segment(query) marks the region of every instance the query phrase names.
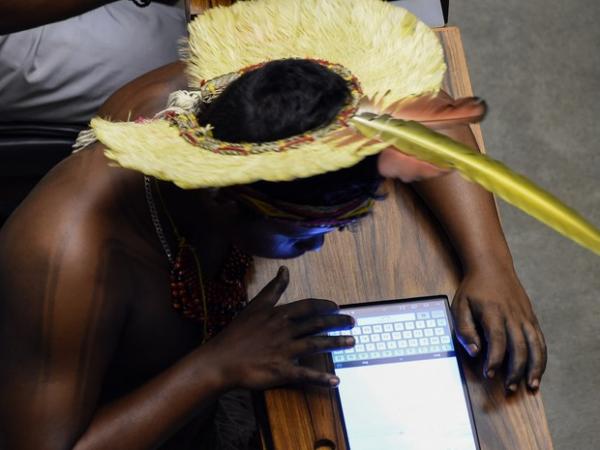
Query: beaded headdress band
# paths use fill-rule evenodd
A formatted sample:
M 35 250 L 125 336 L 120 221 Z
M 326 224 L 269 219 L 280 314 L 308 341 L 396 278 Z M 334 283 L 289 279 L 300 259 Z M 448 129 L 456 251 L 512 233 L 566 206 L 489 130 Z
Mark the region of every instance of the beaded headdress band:
M 441 86 L 445 70 L 442 48 L 434 32 L 407 11 L 379 0 L 255 0 L 208 10 L 191 22 L 188 47 L 187 70 L 191 87 L 203 91 L 203 95 L 218 95 L 220 77 L 237 77 L 241 69 L 279 59 L 296 58 L 324 60 L 345 67 L 360 81 L 364 95 L 354 113 L 344 118 L 339 129 L 335 126 L 273 143 L 255 144 L 235 144 L 216 141 L 210 137 L 210 129 L 197 127 L 190 116 L 181 115 L 194 109 L 173 105 L 169 114 L 150 121 L 114 123 L 98 118 L 92 120 L 91 125 L 96 137 L 106 146 L 106 156 L 118 164 L 176 184 L 185 189 L 231 186 L 259 181 L 285 181 L 312 176 L 352 166 L 368 156 L 376 154 L 391 146 L 407 154 L 442 168 L 453 169 L 582 245 L 600 254 L 600 230 L 553 196 L 501 164 L 424 126 L 428 125 L 478 122 L 483 116 L 486 107 L 476 99 L 434 102 Z
M 267 217 L 283 221 L 294 222 L 306 227 L 343 227 L 369 214 L 375 202 L 375 197 L 362 195 L 352 200 L 336 205 L 326 206 L 302 205 L 278 200 L 251 189 L 240 187 L 233 191 L 236 199 L 248 207 Z
M 348 120 L 356 114 L 361 100 L 363 96 L 363 92 L 357 78 L 345 67 L 322 60 L 307 59 L 323 66 L 341 77 L 347 85 L 349 93 L 348 101 L 330 122 L 324 126 L 304 133 L 275 141 L 260 143 L 245 142 L 241 143 L 234 143 L 226 142 L 212 138 L 211 127 L 199 126 L 195 113 L 181 113 L 167 112 L 162 116 L 179 129 L 180 136 L 193 145 L 217 154 L 245 156 L 271 152 L 283 152 L 316 141 L 348 127 Z M 244 74 L 260 68 L 267 63 L 262 63 L 243 68 L 236 72 L 220 76 L 211 80 L 201 82 L 197 95 L 200 102 L 207 104 L 212 102 L 216 98 L 234 81 Z

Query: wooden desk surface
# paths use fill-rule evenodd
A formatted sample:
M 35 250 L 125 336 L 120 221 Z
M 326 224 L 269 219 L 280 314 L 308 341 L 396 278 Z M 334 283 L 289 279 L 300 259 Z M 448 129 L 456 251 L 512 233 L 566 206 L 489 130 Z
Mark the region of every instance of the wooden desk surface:
M 290 272 L 290 284 L 281 302 L 311 297 L 332 299 L 340 304 L 361 302 L 365 299 L 375 300 L 438 294 L 445 294 L 451 300 L 459 281 L 459 269 L 454 254 L 435 220 L 410 188 L 399 183 L 387 182 L 389 197 L 377 205 L 372 216 L 364 220 L 356 232 L 338 232 L 327 236 L 325 245 L 320 252 L 312 252 L 294 260 L 258 260 L 250 291 L 252 297 L 275 273 L 280 264 L 288 265 Z M 471 361 L 463 352 L 462 357 L 482 450 L 552 450 L 552 445 L 540 393 L 532 395 L 522 386 L 518 393 L 506 398 L 500 377 L 492 381 L 482 380 L 481 361 Z M 313 450 L 317 448 L 345 449 L 338 417 L 337 405 L 328 389 L 312 388 L 301 389 L 281 388 L 264 393 L 272 446 L 278 450 Z M 449 68 L 445 88 L 453 97 L 472 95 L 464 53 L 458 28 L 448 27 L 437 31 L 443 43 Z M 312 357 L 308 364 L 319 366 L 326 364 L 326 357 Z M 477 125 L 474 130 L 482 150 L 484 145 Z

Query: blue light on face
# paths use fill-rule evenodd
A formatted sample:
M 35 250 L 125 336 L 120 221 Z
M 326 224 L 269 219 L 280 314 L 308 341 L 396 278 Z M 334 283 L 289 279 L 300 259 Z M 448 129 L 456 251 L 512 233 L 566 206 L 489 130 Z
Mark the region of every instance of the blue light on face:
M 294 246 L 295 248 L 304 252 L 309 251 L 318 251 L 322 247 L 324 243 L 325 237 L 324 238 L 325 233 L 321 233 L 313 236 L 309 238 L 302 239 L 295 241 Z

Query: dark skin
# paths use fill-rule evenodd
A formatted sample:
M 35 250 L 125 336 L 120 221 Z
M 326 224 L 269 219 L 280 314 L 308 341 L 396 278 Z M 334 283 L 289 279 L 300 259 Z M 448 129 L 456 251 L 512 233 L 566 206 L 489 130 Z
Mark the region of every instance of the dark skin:
M 323 330 L 351 328 L 351 317 L 337 314 L 337 305 L 327 300 L 309 299 L 282 306 L 275 305 L 287 283 L 287 270 L 282 270 L 241 315 L 212 340 L 202 346 L 201 327 L 180 317 L 170 306 L 168 262 L 157 239 L 145 203 L 143 178 L 139 173 L 109 166 L 100 144 L 67 158 L 47 175 L 5 225 L 0 234 L 0 420 L 2 444 L 11 449 L 110 449 L 186 448 L 181 441 L 188 430 L 206 420 L 218 395 L 234 388 L 262 389 L 288 383 L 309 383 L 333 387 L 339 380 L 332 375 L 295 366 L 296 357 L 353 345 L 352 338 L 314 336 Z M 482 323 L 489 346 L 485 367 L 496 371 L 507 350 L 511 364 L 507 380 L 515 383 L 525 374 L 528 383 L 542 376 L 546 351 L 531 306 L 514 273 L 491 198 L 477 188 L 451 175 L 419 183 L 418 188 L 445 225 L 462 259 L 466 273 L 453 305 L 462 342 L 483 345 L 472 324 Z M 291 225 L 279 227 L 267 220 L 244 214 L 233 202 L 224 202 L 200 191 L 183 191 L 165 184 L 163 192 L 175 221 L 196 244 L 205 276 L 212 276 L 222 264 L 226 249 L 233 242 L 256 254 L 289 257 L 320 246 L 327 229 L 305 229 Z M 163 108 L 169 92 L 186 87 L 182 64 L 176 63 L 141 77 L 113 95 L 99 113 L 115 120 L 126 120 L 128 116 L 150 116 Z M 520 342 L 513 332 L 534 328 L 535 344 L 515 345 Z M 261 245 L 250 248 L 262 231 Z
M 96 8 L 113 2 L 117 0 L 58 0 L 50 2 L 45 0 L 21 0 L 17 1 L 6 1 L 0 2 L 0 35 L 12 33 L 47 24 L 55 22 L 79 15 Z M 178 0 L 155 0 L 158 2 L 168 4 L 175 4 Z
M 452 308 L 458 338 L 471 356 L 476 356 L 481 352 L 484 342 L 488 344 L 484 367 L 484 376 L 493 378 L 506 358 L 508 362 L 505 383 L 507 391 L 515 392 L 520 381 L 523 377 L 531 390 L 537 389 L 546 366 L 547 351 L 543 335 L 529 299 L 516 274 L 508 247 L 501 228 L 493 198 L 490 194 L 477 186 L 466 182 L 457 173 L 416 183 L 416 188 L 444 226 L 460 258 L 463 271 L 463 279 L 453 299 Z M 478 148 L 473 134 L 466 125 L 440 131 L 474 148 Z M 477 331 L 477 324 L 483 330 L 483 336 Z

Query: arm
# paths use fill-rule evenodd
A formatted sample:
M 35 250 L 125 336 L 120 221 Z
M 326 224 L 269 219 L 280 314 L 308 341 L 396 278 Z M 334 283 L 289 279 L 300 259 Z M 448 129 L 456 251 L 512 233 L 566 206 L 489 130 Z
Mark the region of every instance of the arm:
M 463 269 L 464 278 L 455 296 L 452 307 L 457 327 L 457 335 L 467 351 L 474 357 L 482 348 L 482 340 L 477 330 L 478 325 L 483 331 L 488 345 L 484 371 L 487 377 L 493 377 L 507 354 L 508 366 L 505 383 L 508 390 L 515 391 L 520 380 L 526 374 L 527 385 L 533 389 L 537 389 L 546 364 L 546 349 L 543 336 L 528 297 L 520 283 L 513 267 L 512 258 L 502 231 L 493 197 L 482 188 L 461 178 L 459 174 L 453 173 L 443 177 L 415 183 L 414 187 L 431 208 L 444 227 L 459 256 Z M 469 127 L 465 125 L 439 131 L 476 149 L 477 145 Z
M 0 2 L 0 35 L 12 33 L 55 22 L 79 15 L 91 10 L 116 1 L 117 0 L 58 0 L 54 1 L 40 0 L 32 0 L 6 1 Z M 178 0 L 154 0 L 157 2 L 169 4 L 175 4 Z
M 352 325 L 348 316 L 334 314 L 336 304 L 322 300 L 309 300 L 278 307 L 275 303 L 287 285 L 287 271 L 283 270 L 230 326 L 207 344 L 197 348 L 135 390 L 100 407 L 98 401 L 105 376 L 127 322 L 130 299 L 136 298 L 133 271 L 140 267 L 139 259 L 120 238 L 118 231 L 111 235 L 118 212 L 98 209 L 80 190 L 64 185 L 69 179 L 58 170 L 54 176 L 45 179 L 0 232 L 0 417 L 0 446 L 14 449 L 141 449 L 156 448 L 224 391 L 236 387 L 259 389 L 290 382 L 308 382 L 331 386 L 340 381 L 331 375 L 296 366 L 294 362 L 300 355 L 353 345 L 345 337 L 312 336 L 330 328 L 347 328 Z M 102 109 L 102 113 L 123 121 L 129 115 L 150 115 L 163 108 L 167 94 L 184 83 L 180 64 L 173 64 L 157 70 L 136 80 L 113 96 Z M 50 184 L 63 190 L 48 192 Z
M 331 302 L 312 300 L 276 307 L 275 303 L 287 285 L 287 271 L 283 270 L 257 297 L 243 314 L 219 336 L 188 354 L 176 363 L 135 390 L 102 407 L 97 405 L 105 374 L 126 324 L 129 300 L 136 294 L 127 281 L 134 278 L 132 268 L 140 264 L 125 255 L 127 247 L 112 239 L 101 239 L 102 231 L 91 224 L 74 229 L 59 225 L 46 233 L 43 244 L 37 244 L 32 235 L 24 235 L 18 221 L 13 221 L 0 237 L 0 318 L 0 436 L 4 447 L 14 449 L 123 449 L 130 450 L 156 448 L 197 414 L 221 392 L 237 387 L 259 389 L 290 382 L 308 382 L 331 386 L 340 381 L 331 375 L 296 366 L 293 360 L 304 354 L 352 345 L 343 337 L 311 336 L 330 328 L 347 328 L 352 325 L 349 317 L 331 314 L 337 309 Z M 73 223 L 75 217 L 65 217 L 65 222 Z
M 116 0 L 60 0 L 56 1 L 34 0 L 22 0 L 20 1 L 5 1 L 0 3 L 0 35 L 16 32 L 65 19 L 85 12 L 104 5 Z

